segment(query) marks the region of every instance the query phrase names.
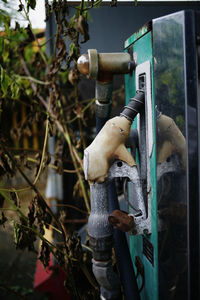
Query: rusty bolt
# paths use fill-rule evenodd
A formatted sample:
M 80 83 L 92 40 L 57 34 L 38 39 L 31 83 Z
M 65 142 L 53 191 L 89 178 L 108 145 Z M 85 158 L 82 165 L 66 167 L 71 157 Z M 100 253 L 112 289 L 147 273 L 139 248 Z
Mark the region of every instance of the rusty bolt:
M 134 218 L 131 216 L 127 214 L 129 213 L 120 210 L 116 210 L 112 212 L 108 218 L 109 222 L 114 226 L 120 230 L 124 232 L 127 232 L 133 229 L 135 225 Z

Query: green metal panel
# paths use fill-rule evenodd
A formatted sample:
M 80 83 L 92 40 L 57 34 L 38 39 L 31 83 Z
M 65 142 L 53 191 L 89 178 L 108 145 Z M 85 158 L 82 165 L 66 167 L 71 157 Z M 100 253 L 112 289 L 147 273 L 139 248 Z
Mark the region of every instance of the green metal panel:
M 145 284 L 140 294 L 141 296 L 141 300 L 158 300 L 158 254 L 157 231 L 157 212 L 156 189 L 156 149 L 155 140 L 156 134 L 155 130 L 154 89 L 153 70 L 152 41 L 152 32 L 148 31 L 148 27 L 146 26 L 130 37 L 125 43 L 125 51 L 129 51 L 131 46 L 131 53 L 133 49 L 134 56 L 137 60 L 137 65 L 141 64 L 147 61 L 150 61 L 151 67 L 151 73 L 152 77 L 151 81 L 153 117 L 153 137 L 154 141 L 152 154 L 150 160 L 151 192 L 151 210 L 152 230 L 151 234 L 138 235 L 134 236 L 130 236 L 130 249 L 133 265 L 135 265 L 135 257 L 139 255 L 140 261 L 141 260 L 144 267 L 145 277 Z M 125 81 L 126 103 L 128 103 L 130 98 L 134 96 L 136 91 L 135 72 L 132 73 L 134 74 L 125 76 Z M 151 263 L 143 253 L 143 238 L 147 239 L 153 246 L 153 266 Z M 140 287 L 142 283 L 142 279 L 140 274 L 137 279 L 138 281 L 138 287 Z M 135 120 L 132 127 L 137 128 L 137 120 Z

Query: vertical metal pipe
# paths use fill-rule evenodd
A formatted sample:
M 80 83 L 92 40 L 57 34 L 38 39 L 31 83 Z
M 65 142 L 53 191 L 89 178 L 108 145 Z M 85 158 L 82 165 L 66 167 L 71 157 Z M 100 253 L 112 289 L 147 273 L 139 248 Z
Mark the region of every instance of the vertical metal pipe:
M 132 300 L 130 299 L 139 300 L 140 298 L 136 280 L 131 258 L 125 233 L 122 232 L 117 229 L 114 229 L 113 234 L 114 248 L 121 281 L 123 288 L 125 300 Z M 108 186 L 109 211 L 112 212 L 117 209 L 119 209 L 119 205 L 116 191 L 115 182 L 111 182 Z M 109 118 L 111 107 L 103 113 L 98 113 L 101 111 L 96 101 L 96 132 L 98 133 L 104 125 Z M 112 97 L 112 92 L 111 85 L 110 83 L 110 88 L 104 86 L 104 88 L 107 88 L 107 94 L 103 89 L 103 86 L 97 83 L 96 86 L 96 100 L 102 99 L 101 95 L 104 94 L 104 105 L 110 105 Z

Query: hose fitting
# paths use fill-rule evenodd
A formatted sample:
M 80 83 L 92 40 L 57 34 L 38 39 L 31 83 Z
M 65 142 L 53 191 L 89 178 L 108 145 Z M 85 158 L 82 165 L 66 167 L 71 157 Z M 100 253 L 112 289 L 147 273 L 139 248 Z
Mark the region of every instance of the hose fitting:
M 131 98 L 129 103 L 126 107 L 125 105 L 124 108 L 120 116 L 124 116 L 125 117 L 132 122 L 138 113 L 141 112 L 142 107 L 144 106 L 145 98 L 145 94 L 143 90 L 138 90 L 137 92 L 136 90 L 136 95 L 132 98 Z
M 120 281 L 118 275 L 114 272 L 111 260 L 107 261 L 97 261 L 93 259 L 92 258 L 93 268 L 93 272 L 98 282 L 101 287 L 101 296 L 102 296 L 107 300 L 115 299 L 119 299 L 120 291 Z

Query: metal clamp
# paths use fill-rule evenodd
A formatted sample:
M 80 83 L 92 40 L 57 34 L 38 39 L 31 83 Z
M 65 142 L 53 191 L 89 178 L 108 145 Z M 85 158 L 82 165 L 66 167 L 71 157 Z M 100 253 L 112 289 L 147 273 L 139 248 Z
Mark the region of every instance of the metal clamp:
M 89 73 L 88 77 L 91 79 L 97 79 L 98 71 L 98 54 L 96 49 L 88 49 L 89 65 Z

